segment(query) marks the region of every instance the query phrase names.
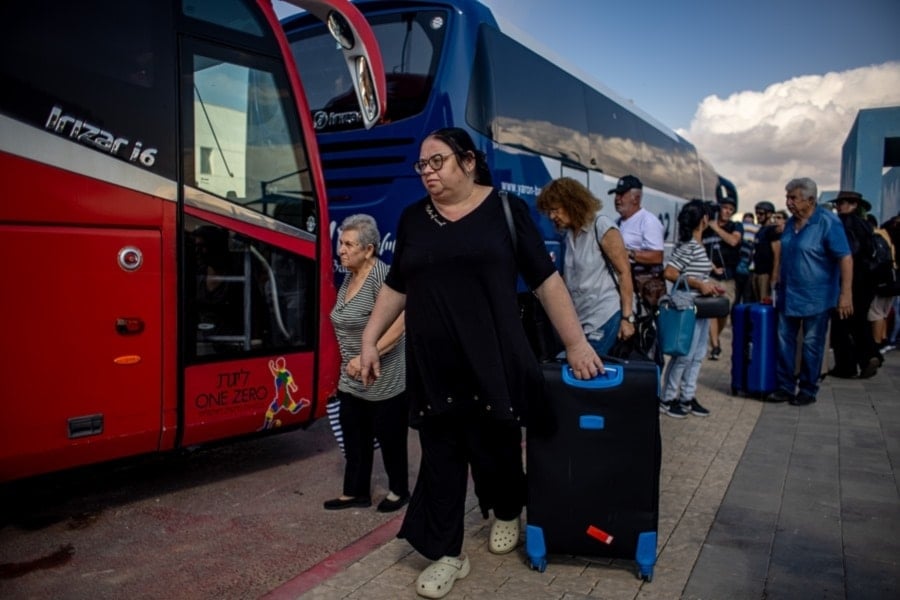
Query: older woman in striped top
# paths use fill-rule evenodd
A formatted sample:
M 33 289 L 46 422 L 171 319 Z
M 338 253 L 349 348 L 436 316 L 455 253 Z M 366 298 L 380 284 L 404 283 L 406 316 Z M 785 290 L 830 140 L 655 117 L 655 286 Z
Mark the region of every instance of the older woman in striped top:
M 681 274 L 686 276 L 687 284 L 695 295 L 721 295 L 725 291 L 708 278 L 713 265 L 701 242 L 702 234 L 709 222 L 709 215 L 703 200 L 692 200 L 683 207 L 678 216 L 678 232 L 679 242 L 665 267 L 664 274 L 667 280 L 675 282 Z M 699 403 L 695 396 L 700 369 L 706 354 L 707 341 L 710 323 L 708 319 L 697 318 L 689 353 L 684 356 L 672 357 L 665 368 L 663 376 L 663 397 L 660 404 L 660 412 L 675 418 L 684 418 L 689 414 L 704 417 L 709 415 L 709 411 Z
M 381 377 L 371 386 L 366 387 L 360 379 L 360 360 L 361 338 L 389 267 L 377 257 L 381 238 L 375 221 L 370 215 L 358 214 L 347 217 L 341 225 L 338 255 L 347 274 L 337 294 L 337 301 L 330 315 L 341 353 L 341 371 L 338 387 L 338 398 L 340 402 L 340 423 L 344 438 L 346 462 L 342 496 L 324 502 L 324 509 L 333 510 L 371 506 L 370 488 L 375 437 L 379 440 L 385 469 L 388 476 L 389 492 L 378 506 L 380 512 L 392 512 L 402 507 L 409 501 L 407 440 L 408 432 L 408 403 L 405 380 L 404 317 L 402 312 L 376 343 L 381 362 Z

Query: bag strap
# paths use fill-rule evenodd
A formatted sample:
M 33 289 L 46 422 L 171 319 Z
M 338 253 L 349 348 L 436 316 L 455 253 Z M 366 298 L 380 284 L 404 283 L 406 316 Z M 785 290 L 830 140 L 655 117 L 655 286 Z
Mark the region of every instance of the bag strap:
M 597 225 L 597 220 L 595 217 L 594 228 L 595 238 L 607 269 L 615 284 L 618 291 L 620 288 L 618 278 L 611 264 L 611 263 L 602 246 Z
M 508 194 L 505 190 L 501 190 L 497 193 L 500 196 L 505 217 L 511 238 L 514 251 L 517 255 L 518 248 L 516 231 L 509 203 Z
M 683 273 L 678 276 L 678 277 L 672 288 L 673 293 L 681 287 L 683 287 L 685 292 L 691 293 L 690 287 L 687 281 L 687 275 Z

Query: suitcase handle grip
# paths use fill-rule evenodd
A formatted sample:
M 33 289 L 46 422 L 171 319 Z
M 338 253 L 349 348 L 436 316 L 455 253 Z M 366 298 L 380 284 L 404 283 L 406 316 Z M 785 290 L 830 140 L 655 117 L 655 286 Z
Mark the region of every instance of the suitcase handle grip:
M 585 389 L 606 389 L 620 386 L 623 380 L 623 367 L 618 365 L 604 364 L 605 372 L 587 380 L 577 379 L 574 374 L 571 368 L 568 364 L 561 365 L 562 373 L 562 379 L 565 384 L 573 387 Z

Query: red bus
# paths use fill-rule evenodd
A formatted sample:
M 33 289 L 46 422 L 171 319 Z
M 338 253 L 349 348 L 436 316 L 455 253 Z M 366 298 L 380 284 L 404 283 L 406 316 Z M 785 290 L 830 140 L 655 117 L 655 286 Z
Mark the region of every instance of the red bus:
M 0 241 L 0 332 L 4 347 L 0 369 L 0 481 L 112 459 L 179 448 L 227 438 L 304 426 L 325 414 L 325 399 L 336 387 L 339 359 L 328 317 L 334 295 L 325 189 L 313 127 L 293 58 L 269 0 L 91 0 L 46 0 L 39 2 L 8 1 L 0 5 Z M 298 0 L 297 4 L 326 21 L 345 57 L 367 127 L 384 113 L 384 74 L 372 31 L 348 0 Z

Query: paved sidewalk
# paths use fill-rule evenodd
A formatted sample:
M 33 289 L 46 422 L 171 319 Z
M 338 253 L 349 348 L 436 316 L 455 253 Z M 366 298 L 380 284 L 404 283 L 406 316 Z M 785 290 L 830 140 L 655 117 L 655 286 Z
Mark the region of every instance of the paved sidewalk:
M 527 567 L 524 546 L 505 556 L 495 556 L 486 549 L 490 522 L 483 520 L 470 491 L 464 548 L 473 564 L 469 577 L 456 583 L 448 600 L 491 598 L 495 600 L 604 598 L 613 599 L 698 599 L 895 598 L 900 585 L 900 495 L 893 465 L 900 463 L 900 351 L 889 354 L 877 376 L 868 380 L 825 379 L 816 404 L 800 408 L 730 395 L 730 352 L 727 348 L 720 361 L 706 361 L 701 372 L 698 399 L 712 411 L 711 417 L 675 420 L 661 415 L 663 451 L 661 482 L 658 558 L 651 583 L 636 578 L 633 561 L 602 561 L 569 556 L 552 556 L 544 574 Z M 382 527 L 370 552 L 323 578 L 321 569 L 300 574 L 266 598 L 341 599 L 369 600 L 415 598 L 415 578 L 429 562 L 413 551 L 405 541 L 394 539 L 401 516 Z M 723 337 L 723 347 L 730 348 L 730 338 Z

